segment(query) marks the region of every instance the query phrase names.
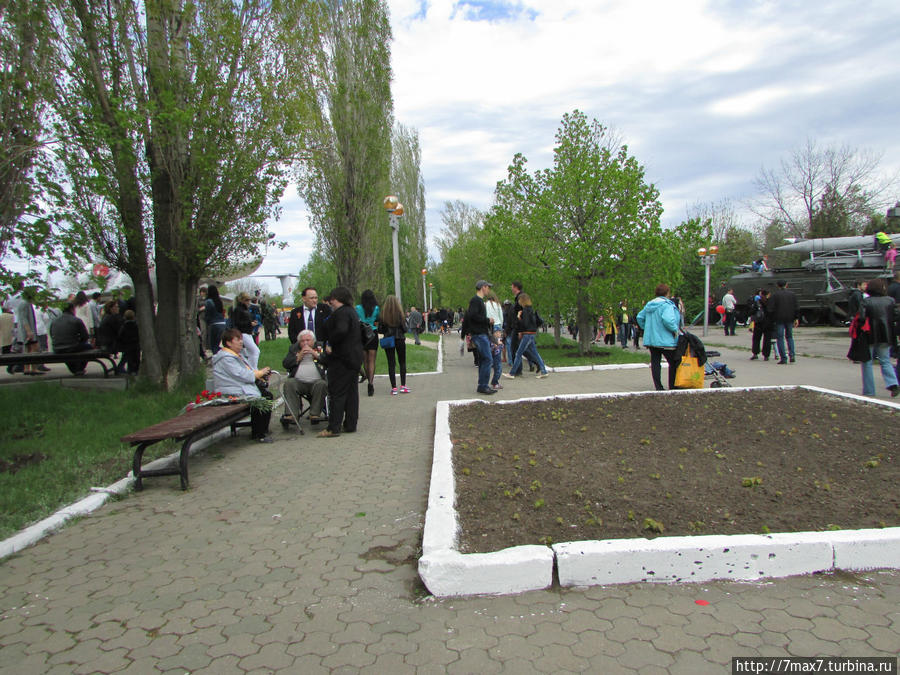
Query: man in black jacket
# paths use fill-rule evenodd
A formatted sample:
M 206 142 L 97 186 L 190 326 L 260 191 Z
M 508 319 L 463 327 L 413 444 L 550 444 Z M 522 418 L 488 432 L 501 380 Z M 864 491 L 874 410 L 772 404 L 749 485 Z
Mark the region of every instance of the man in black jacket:
M 461 333 L 461 339 L 464 339 L 466 334 L 470 335 L 472 343 L 479 355 L 477 392 L 482 394 L 491 395 L 496 393 L 489 385 L 492 363 L 491 347 L 489 335 L 491 330 L 491 323 L 487 316 L 485 304 L 483 299 L 492 284 L 483 280 L 476 282 L 476 293 L 470 301 L 468 309 L 464 317 Z
M 363 361 L 363 348 L 360 333 L 359 319 L 353 305 L 352 293 L 345 287 L 336 287 L 330 294 L 332 313 L 323 330 L 327 342 L 326 349 L 327 383 L 330 396 L 329 409 L 329 424 L 327 429 L 317 435 L 319 437 L 334 437 L 342 432 L 351 433 L 357 430 L 359 403 L 357 376 Z
M 769 299 L 770 315 L 775 326 L 777 346 L 781 357 L 779 364 L 785 364 L 789 362 L 785 357 L 786 353 L 791 363 L 795 362 L 795 347 L 792 332 L 793 327 L 797 326 L 798 303 L 796 296 L 793 292 L 786 289 L 787 283 L 783 280 L 778 280 L 776 284 L 777 288 L 771 295 Z M 785 349 L 785 336 L 787 340 L 787 353 Z
M 318 295 L 315 287 L 305 287 L 301 296 L 301 305 L 291 310 L 288 325 L 288 336 L 291 344 L 296 343 L 300 332 L 307 329 L 313 331 L 317 342 L 321 342 L 323 338 L 322 326 L 331 312 L 331 308 L 326 304 L 318 302 Z M 312 317 L 312 323 L 309 322 Z

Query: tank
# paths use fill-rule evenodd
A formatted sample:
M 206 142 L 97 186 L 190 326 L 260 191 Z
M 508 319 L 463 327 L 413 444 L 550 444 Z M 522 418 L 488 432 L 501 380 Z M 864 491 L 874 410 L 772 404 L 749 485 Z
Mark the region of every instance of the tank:
M 744 321 L 748 315 L 749 302 L 758 289 L 775 290 L 777 280 L 787 281 L 787 288 L 797 295 L 801 322 L 808 324 L 828 323 L 839 325 L 848 320 L 847 304 L 850 292 L 858 281 L 891 276 L 884 268 L 883 248 L 874 236 L 856 236 L 799 240 L 774 250 L 808 254 L 808 258 L 797 268 L 782 268 L 761 272 L 753 271 L 749 265 L 741 267 L 739 273 L 729 278 L 725 285 L 734 289 L 737 302 L 736 310 L 739 321 Z M 900 249 L 900 234 L 890 234 L 891 241 Z

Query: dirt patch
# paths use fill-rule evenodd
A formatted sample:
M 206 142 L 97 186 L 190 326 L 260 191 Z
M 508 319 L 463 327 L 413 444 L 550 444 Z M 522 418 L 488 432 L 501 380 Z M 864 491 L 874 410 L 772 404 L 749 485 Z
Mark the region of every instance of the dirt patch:
M 896 450 L 898 411 L 804 390 L 717 391 L 693 395 L 651 395 L 509 404 L 475 404 L 452 408 L 451 423 L 458 510 L 461 524 L 460 551 L 489 552 L 516 545 L 666 535 L 764 533 L 900 526 L 900 470 Z
M 47 456 L 39 452 L 33 452 L 35 453 L 15 455 L 8 460 L 0 458 L 0 473 L 7 473 L 14 474 L 24 467 L 31 465 L 38 464 L 47 459 Z

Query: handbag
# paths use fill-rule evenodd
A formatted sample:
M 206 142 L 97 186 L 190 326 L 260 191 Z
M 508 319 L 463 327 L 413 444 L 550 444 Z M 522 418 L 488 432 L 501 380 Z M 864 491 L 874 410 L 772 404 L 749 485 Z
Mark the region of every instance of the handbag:
M 702 389 L 704 385 L 704 368 L 700 365 L 697 357 L 693 355 L 689 345 L 686 349 L 681 361 L 677 368 L 675 380 L 675 388 L 680 389 Z
M 395 348 L 395 337 L 391 335 L 392 336 L 386 336 L 381 338 L 379 342 L 382 348 L 387 349 L 391 349 Z
M 360 329 L 361 341 L 364 349 L 370 350 L 375 348 L 377 344 L 377 337 L 372 327 L 369 323 L 360 320 Z

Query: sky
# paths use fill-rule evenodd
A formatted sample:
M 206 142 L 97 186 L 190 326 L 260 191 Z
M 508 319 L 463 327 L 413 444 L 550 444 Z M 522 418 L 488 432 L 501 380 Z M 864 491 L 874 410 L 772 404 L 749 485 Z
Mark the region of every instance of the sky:
M 490 208 L 496 182 L 503 179 L 515 153 L 524 153 L 531 171 L 551 166 L 554 135 L 564 114 L 577 108 L 616 132 L 645 169 L 645 178 L 660 189 L 664 225 L 674 226 L 686 218 L 690 207 L 729 200 L 748 227 L 755 223 L 745 204 L 756 197 L 755 180 L 763 167 L 772 169 L 809 138 L 821 145 L 848 146 L 882 154 L 881 166 L 887 174 L 900 171 L 900 3 L 835 1 L 738 1 L 526 0 L 518 1 L 388 0 L 393 31 L 392 58 L 395 118 L 419 132 L 426 194 L 428 247 L 440 230 L 443 203 L 458 199 L 482 209 Z M 295 272 L 308 258 L 312 242 L 304 204 L 290 187 L 282 203 L 285 212 L 271 229 L 290 246 L 284 251 L 270 253 L 259 273 Z
M 551 166 L 554 135 L 564 114 L 577 108 L 616 132 L 645 169 L 645 179 L 657 186 L 664 209 L 663 224 L 671 227 L 686 219 L 690 206 L 730 201 L 749 227 L 755 222 L 743 206 L 757 195 L 754 182 L 762 167 L 774 168 L 809 137 L 821 145 L 845 145 L 882 154 L 881 166 L 887 173 L 900 172 L 900 67 L 900 2 L 888 1 L 617 0 L 524 0 L 518 1 L 388 0 L 392 29 L 393 100 L 396 120 L 419 131 L 427 203 L 426 222 L 430 252 L 434 255 L 433 239 L 441 231 L 441 210 L 446 201 L 459 199 L 483 210 L 491 206 L 494 188 L 518 151 L 526 156 L 531 171 Z M 282 216 L 269 227 L 288 248 L 269 251 L 257 274 L 296 273 L 309 258 L 313 243 L 307 209 L 292 185 L 282 198 Z M 261 286 L 279 290 L 276 279 L 259 279 Z

